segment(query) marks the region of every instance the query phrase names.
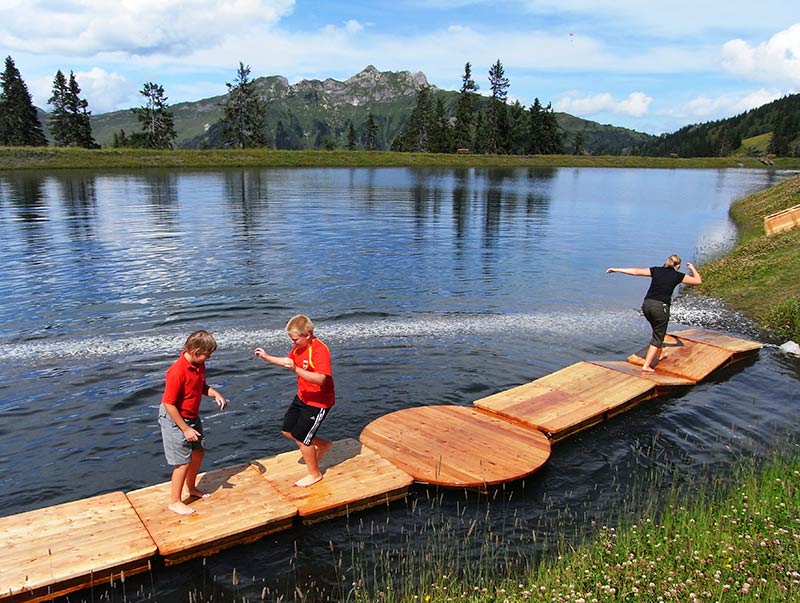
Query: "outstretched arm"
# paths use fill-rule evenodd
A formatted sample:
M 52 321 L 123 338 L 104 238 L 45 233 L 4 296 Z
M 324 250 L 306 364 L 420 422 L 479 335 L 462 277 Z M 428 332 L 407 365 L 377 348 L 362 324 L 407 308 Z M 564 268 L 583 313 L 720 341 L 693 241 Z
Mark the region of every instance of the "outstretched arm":
M 289 369 L 301 378 L 311 383 L 321 386 L 327 379 L 327 375 L 299 367 L 295 365 L 291 358 L 287 357 L 278 357 L 270 355 L 261 348 L 256 348 L 254 352 L 256 356 L 267 362 Z
M 683 284 L 694 285 L 698 285 L 702 283 L 702 279 L 700 274 L 692 263 L 686 261 L 686 267 L 691 273 L 684 276 L 683 280 L 681 281 Z
M 629 275 L 634 276 L 640 276 L 651 277 L 650 268 L 611 268 L 611 267 L 607 269 L 607 273 L 620 273 Z
M 283 357 L 273 356 L 269 354 L 261 348 L 256 348 L 254 352 L 256 356 L 265 361 L 285 368 L 294 368 L 294 363 L 290 358 L 285 356 Z

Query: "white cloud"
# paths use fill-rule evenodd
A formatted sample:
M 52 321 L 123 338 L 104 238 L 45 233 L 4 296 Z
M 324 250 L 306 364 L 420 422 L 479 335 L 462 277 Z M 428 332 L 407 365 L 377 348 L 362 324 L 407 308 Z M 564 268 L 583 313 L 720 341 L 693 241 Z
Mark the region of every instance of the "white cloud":
M 110 72 L 98 67 L 86 71 L 78 71 L 74 72 L 76 80 L 81 89 L 80 96 L 88 101 L 90 110 L 94 114 L 103 113 L 121 108 L 127 108 L 138 102 L 138 89 L 123 76 L 115 72 Z M 43 109 L 48 110 L 47 101 L 52 93 L 54 76 L 32 79 L 29 84 L 29 90 L 36 105 Z M 65 76 L 69 78 L 69 71 L 63 71 Z
M 778 83 L 782 83 L 792 86 L 800 85 L 800 22 L 785 30 L 775 34 L 765 42 L 753 47 L 743 40 L 737 39 L 727 42 L 723 47 L 723 68 L 735 74 L 757 80 Z
M 647 114 L 650 105 L 654 99 L 642 92 L 633 92 L 624 99 L 620 100 L 615 99 L 611 93 L 601 93 L 580 98 L 574 98 L 570 96 L 564 96 L 554 103 L 555 110 L 581 116 L 587 116 L 605 113 L 635 117 L 641 117 Z
M 671 110 L 659 111 L 659 115 L 665 115 L 690 122 L 707 121 L 731 117 L 761 106 L 784 96 L 782 92 L 778 90 L 759 89 L 754 91 L 740 94 L 727 94 L 712 98 L 705 96 L 695 98 L 681 106 Z
M 71 56 L 85 56 L 97 54 L 122 52 L 132 55 L 150 55 L 156 53 L 180 55 L 198 48 L 211 47 L 230 36 L 236 36 L 247 30 L 268 28 L 293 9 L 294 0 L 138 0 L 134 1 L 76 0 L 69 2 L 49 0 L 30 0 L 26 2 L 4 3 L 0 6 L 0 44 L 12 52 L 23 51 L 33 54 L 58 53 Z

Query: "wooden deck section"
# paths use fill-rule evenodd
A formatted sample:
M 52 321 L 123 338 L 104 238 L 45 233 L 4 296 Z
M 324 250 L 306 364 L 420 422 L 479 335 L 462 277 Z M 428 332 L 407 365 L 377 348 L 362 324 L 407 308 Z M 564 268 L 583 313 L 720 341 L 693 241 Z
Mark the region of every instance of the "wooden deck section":
M 550 456 L 550 445 L 544 434 L 469 407 L 449 406 L 426 406 L 397 411 L 373 421 L 364 428 L 360 437 L 361 442 L 413 477 L 418 482 L 445 486 L 477 488 L 520 479 L 538 470 Z
M 254 461 L 253 465 L 275 489 L 298 509 L 300 520 L 304 523 L 312 523 L 358 511 L 362 509 L 388 503 L 406 496 L 409 488 L 414 482 L 411 476 L 354 439 L 346 439 L 335 442 L 320 464 L 325 479 L 309 487 L 301 488 L 294 486 L 295 482 L 306 475 L 306 468 L 298 451 L 287 452 L 274 457 Z
M 289 528 L 298 509 L 288 501 L 249 464 L 242 464 L 200 475 L 197 486 L 211 494 L 211 498 L 186 500 L 197 512 L 191 515 L 183 516 L 168 511 L 166 507 L 169 497 L 169 482 L 130 492 L 128 498 L 158 548 L 158 552 L 168 566 L 199 556 L 206 556 L 234 545 L 254 541 L 268 534 Z
M 129 575 L 148 570 L 156 547 L 123 492 L 114 492 L 107 494 L 0 518 L 0 595 L 0 601 L 39 601 L 119 579 L 123 573 Z
M 657 364 L 655 373 L 641 373 L 642 351 L 627 360 L 580 362 L 534 381 L 475 401 L 473 406 L 426 406 L 396 411 L 365 426 L 358 441 L 351 439 L 336 441 L 321 463 L 325 479 L 305 489 L 292 485 L 307 472 L 297 451 L 202 474 L 197 485 L 212 494 L 211 498 L 186 500 L 198 512 L 182 517 L 167 510 L 169 482 L 126 493 L 117 492 L 11 516 L 0 519 L 0 603 L 45 600 L 149 569 L 156 552 L 168 566 L 259 538 L 294 525 L 295 518 L 311 523 L 402 498 L 414 481 L 450 487 L 480 488 L 521 479 L 537 471 L 549 458 L 551 443 L 605 420 L 645 400 L 698 383 L 719 368 L 754 354 L 762 345 L 704 329 L 689 329 L 669 334 L 666 344 L 667 357 Z
M 628 362 L 614 361 L 580 362 L 534 381 L 475 401 L 475 406 L 526 426 L 540 430 L 556 441 L 601 422 L 646 400 L 699 382 L 720 368 L 750 355 L 761 348 L 762 344 L 703 329 L 689 329 L 669 334 L 665 341 L 666 357 L 655 365 L 656 373 L 643 373 L 640 368 L 646 348 L 628 358 Z
M 544 433 L 554 440 L 560 440 L 570 434 L 601 422 L 635 404 L 655 396 L 655 386 L 653 381 L 610 368 L 587 362 L 579 362 L 527 384 L 474 401 L 475 406 Z

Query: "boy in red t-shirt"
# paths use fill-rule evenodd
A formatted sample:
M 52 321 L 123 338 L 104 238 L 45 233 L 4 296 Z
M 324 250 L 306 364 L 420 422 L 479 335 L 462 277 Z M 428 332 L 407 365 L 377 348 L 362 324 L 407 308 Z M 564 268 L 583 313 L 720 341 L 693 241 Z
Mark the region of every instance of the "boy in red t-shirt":
M 316 435 L 318 429 L 335 401 L 334 383 L 332 375 L 330 350 L 322 341 L 314 337 L 312 321 L 306 315 L 296 315 L 289 320 L 285 329 L 293 343 L 293 348 L 287 357 L 270 356 L 261 348 L 255 348 L 255 355 L 265 361 L 292 370 L 297 376 L 298 391 L 283 419 L 282 434 L 297 443 L 308 470 L 308 475 L 296 482 L 296 486 L 307 487 L 321 480 L 323 476 L 319 468 L 319 462 L 332 445 L 330 441 Z
M 202 424 L 199 414 L 200 401 L 203 395 L 213 397 L 221 411 L 226 407 L 226 401 L 217 391 L 205 382 L 205 362 L 218 347 L 212 335 L 200 329 L 188 337 L 180 356 L 167 371 L 165 379 L 165 389 L 159 411 L 159 422 L 165 454 L 168 463 L 174 466 L 171 479 L 170 499 L 168 509 L 184 516 L 196 512 L 182 501 L 183 486 L 186 485 L 190 497 L 207 498 L 209 494 L 197 489 L 196 480 L 204 454 Z

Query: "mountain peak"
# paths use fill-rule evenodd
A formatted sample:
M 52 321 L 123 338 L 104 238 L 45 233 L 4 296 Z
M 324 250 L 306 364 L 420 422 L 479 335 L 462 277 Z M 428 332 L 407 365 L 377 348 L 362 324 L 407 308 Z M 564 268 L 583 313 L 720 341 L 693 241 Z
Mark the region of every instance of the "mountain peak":
M 417 89 L 423 86 L 430 86 L 424 73 L 420 71 L 413 73 L 409 71 L 387 72 L 379 71 L 375 66 L 370 64 L 361 71 L 347 80 L 345 84 L 354 86 L 389 87 L 395 88 L 399 87 L 403 89 L 402 94 L 405 95 L 415 93 Z

